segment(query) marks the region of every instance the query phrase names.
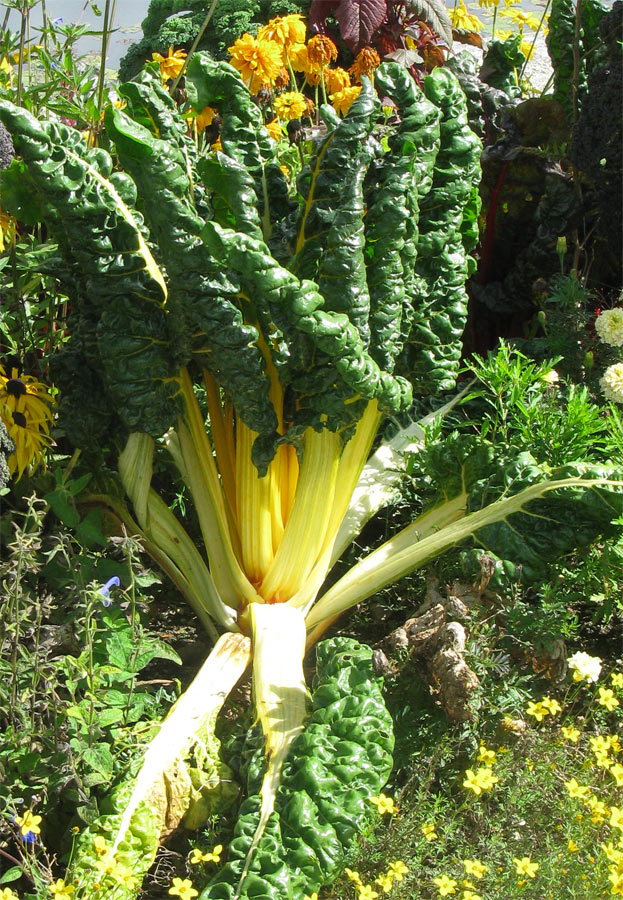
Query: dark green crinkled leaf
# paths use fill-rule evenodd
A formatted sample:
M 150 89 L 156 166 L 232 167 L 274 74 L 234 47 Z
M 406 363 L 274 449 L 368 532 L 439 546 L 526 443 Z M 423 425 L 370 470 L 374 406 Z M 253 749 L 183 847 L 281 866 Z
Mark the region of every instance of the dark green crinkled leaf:
M 275 807 L 239 895 L 241 899 L 260 898 L 264 900 L 300 900 L 334 879 L 344 867 L 347 853 L 370 815 L 369 798 L 378 794 L 391 772 L 393 744 L 392 722 L 384 704 L 380 681 L 374 674 L 371 649 L 349 638 L 337 637 L 318 644 L 316 674 L 313 687 L 312 708 L 303 732 L 296 738 L 284 767 Z M 248 763 L 248 797 L 242 804 L 234 835 L 227 852 L 228 861 L 200 896 L 200 900 L 230 900 L 234 895 L 259 817 L 263 754 L 260 749 Z

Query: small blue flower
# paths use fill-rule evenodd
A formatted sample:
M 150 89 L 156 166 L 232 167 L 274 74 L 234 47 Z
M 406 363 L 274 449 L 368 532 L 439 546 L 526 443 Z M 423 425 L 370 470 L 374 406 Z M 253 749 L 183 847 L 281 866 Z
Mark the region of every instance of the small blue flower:
M 63 17 L 61 16 L 54 18 L 52 21 L 52 25 L 58 25 L 63 23 L 64 21 Z
M 99 592 L 102 598 L 102 605 L 106 607 L 111 606 L 113 601 L 110 598 L 109 594 L 112 587 L 120 585 L 120 580 L 118 576 L 113 576 L 100 588 Z

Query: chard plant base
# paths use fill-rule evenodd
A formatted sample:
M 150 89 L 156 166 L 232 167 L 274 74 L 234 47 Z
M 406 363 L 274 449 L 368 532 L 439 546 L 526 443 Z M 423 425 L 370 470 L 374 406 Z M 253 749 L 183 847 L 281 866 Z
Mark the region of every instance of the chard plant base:
M 56 122 L 40 122 L 10 103 L 0 102 L 0 119 L 11 131 L 18 157 L 0 178 L 10 212 L 43 220 L 59 244 L 46 261 L 72 299 L 71 338 L 52 363 L 62 395 L 60 413 L 67 436 L 87 449 L 118 442 L 118 481 L 88 499 L 106 504 L 141 541 L 198 614 L 214 647 L 196 680 L 172 708 L 134 777 L 111 794 L 110 810 L 82 836 L 72 866 L 77 900 L 89 897 L 97 874 L 114 879 L 117 898 L 134 897 L 163 837 L 187 814 L 198 824 L 197 806 L 208 808 L 221 772 L 214 730 L 218 710 L 248 664 L 252 664 L 254 705 L 265 745 L 249 769 L 248 792 L 224 866 L 202 898 L 298 898 L 335 877 L 366 815 L 367 800 L 381 788 L 391 769 L 391 727 L 367 648 L 340 637 L 318 646 L 317 681 L 310 708 L 302 670 L 303 654 L 341 613 L 454 546 L 470 542 L 498 555 L 504 573 L 518 562 L 531 574 L 547 559 L 592 538 L 623 512 L 623 482 L 612 468 L 538 466 L 528 454 L 501 459 L 489 444 L 455 438 L 439 449 L 435 463 L 438 497 L 417 520 L 363 558 L 327 590 L 322 589 L 330 569 L 372 515 L 395 497 L 409 453 L 421 449 L 422 425 L 415 422 L 369 456 L 384 417 L 407 413 L 414 397 L 454 389 L 467 307 L 465 288 L 477 236 L 480 143 L 468 126 L 464 95 L 454 75 L 439 68 L 424 79 L 423 92 L 395 62 L 381 65 L 343 119 L 330 107 L 320 108 L 327 130 L 294 187 L 287 184 L 259 111 L 234 68 L 197 53 L 187 67 L 187 94 L 193 109 L 217 108 L 222 118 L 221 151 L 196 146 L 175 103 L 151 73 L 118 88 L 127 105 L 104 112 L 107 135 L 121 169 L 103 149 L 88 147 L 80 133 Z M 155 453 L 169 455 L 192 498 L 204 542 L 200 549 L 151 485 Z M 396 105 L 398 125 L 384 126 L 378 92 Z M 104 853 L 97 854 L 95 837 L 104 838 Z

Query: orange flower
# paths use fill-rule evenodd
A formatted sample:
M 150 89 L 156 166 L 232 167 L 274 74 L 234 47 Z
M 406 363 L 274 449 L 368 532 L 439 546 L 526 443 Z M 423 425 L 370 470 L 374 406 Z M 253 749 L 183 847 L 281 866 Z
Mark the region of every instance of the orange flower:
M 275 142 L 279 142 L 283 134 L 282 128 L 279 120 L 275 118 L 270 122 L 265 125 L 266 128 L 270 136 Z
M 347 71 L 342 68 L 337 67 L 335 68 L 327 68 L 324 72 L 325 85 L 328 93 L 331 94 L 336 93 L 351 85 L 350 77 Z
M 349 70 L 355 81 L 360 82 L 363 74 L 369 76 L 380 66 L 380 58 L 376 50 L 370 46 L 364 46 L 357 55 L 353 64 Z
M 305 113 L 307 105 L 305 96 L 299 92 L 294 91 L 284 93 L 275 98 L 274 103 L 274 110 L 279 119 L 287 121 L 300 118 Z
M 346 88 L 331 95 L 330 98 L 331 103 L 338 113 L 345 115 L 361 92 L 361 86 L 355 86 Z
M 313 66 L 324 66 L 337 59 L 338 53 L 336 45 L 328 36 L 320 34 L 315 36 L 310 39 L 307 45 L 307 53 L 309 61 Z
M 228 49 L 231 59 L 231 63 L 240 73 L 245 83 L 254 95 L 266 84 L 272 84 L 280 73 L 282 62 L 282 50 L 275 42 L 267 40 L 259 40 L 249 34 L 245 34 Z
M 304 43 L 306 34 L 306 26 L 302 15 L 297 13 L 281 17 L 277 17 L 270 20 L 267 25 L 260 28 L 257 35 L 259 40 L 272 40 L 288 50 L 290 45 Z
M 201 134 L 207 127 L 211 125 L 216 113 L 216 112 L 211 106 L 206 106 L 203 110 L 195 115 L 195 121 L 198 134 Z
M 163 81 L 171 80 L 175 80 L 181 72 L 184 65 L 184 61 L 187 55 L 185 51 L 181 50 L 172 51 L 174 47 L 170 46 L 166 58 L 157 52 L 152 52 L 152 60 L 158 62 Z

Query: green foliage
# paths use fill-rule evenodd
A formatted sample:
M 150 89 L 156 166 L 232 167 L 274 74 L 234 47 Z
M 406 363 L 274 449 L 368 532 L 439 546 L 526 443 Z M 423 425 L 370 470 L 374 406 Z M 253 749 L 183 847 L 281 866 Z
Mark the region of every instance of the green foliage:
M 384 704 L 380 681 L 374 674 L 371 649 L 349 638 L 336 637 L 318 645 L 311 711 L 305 723 L 305 729 L 294 741 L 291 754 L 285 766 L 273 813 L 238 897 L 299 898 L 311 893 L 336 876 L 364 823 L 372 819 L 369 798 L 378 794 L 391 772 L 393 743 L 392 722 Z M 262 754 L 260 750 L 249 766 L 248 797 L 242 804 L 233 839 L 229 848 L 229 861 L 201 895 L 202 900 L 233 897 L 259 816 Z

